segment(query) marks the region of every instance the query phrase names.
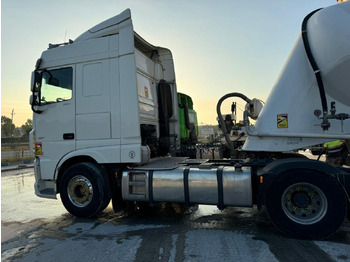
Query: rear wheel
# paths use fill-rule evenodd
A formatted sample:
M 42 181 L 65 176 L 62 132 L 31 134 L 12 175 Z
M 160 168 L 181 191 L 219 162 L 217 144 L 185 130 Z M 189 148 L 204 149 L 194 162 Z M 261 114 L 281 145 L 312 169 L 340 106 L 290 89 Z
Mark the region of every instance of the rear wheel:
M 72 166 L 65 171 L 60 182 L 60 193 L 62 202 L 68 212 L 78 217 L 91 217 L 97 215 L 106 208 L 110 200 L 108 196 L 101 169 L 96 165 L 92 163 L 80 163 Z
M 330 236 L 336 232 L 345 219 L 347 212 L 347 201 L 343 190 L 341 186 L 333 177 L 310 170 L 295 170 L 281 175 L 275 180 L 266 193 L 266 207 L 268 215 L 277 228 L 286 235 L 291 237 L 305 239 L 322 239 Z

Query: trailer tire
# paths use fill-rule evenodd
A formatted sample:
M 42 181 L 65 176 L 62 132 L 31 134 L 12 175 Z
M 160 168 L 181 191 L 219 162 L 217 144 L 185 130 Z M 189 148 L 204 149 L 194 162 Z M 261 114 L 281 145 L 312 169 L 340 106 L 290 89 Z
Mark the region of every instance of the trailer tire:
M 110 200 L 104 181 L 102 170 L 95 164 L 86 162 L 76 164 L 68 168 L 64 173 L 60 181 L 60 193 L 62 202 L 68 212 L 75 216 L 83 218 L 96 216 L 106 208 Z
M 343 222 L 347 213 L 347 200 L 343 188 L 332 176 L 311 170 L 303 169 L 298 169 L 280 175 L 274 180 L 266 193 L 266 207 L 267 213 L 273 223 L 281 232 L 290 237 L 301 239 L 311 239 L 318 240 L 326 238 L 330 236 L 336 232 Z

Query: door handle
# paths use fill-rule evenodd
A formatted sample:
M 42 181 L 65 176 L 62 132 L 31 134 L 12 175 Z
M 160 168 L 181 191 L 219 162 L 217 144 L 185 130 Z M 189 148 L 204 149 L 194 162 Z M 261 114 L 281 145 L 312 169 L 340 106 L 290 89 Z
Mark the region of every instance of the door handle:
M 63 135 L 63 139 L 66 140 L 70 140 L 74 139 L 74 133 L 64 133 Z

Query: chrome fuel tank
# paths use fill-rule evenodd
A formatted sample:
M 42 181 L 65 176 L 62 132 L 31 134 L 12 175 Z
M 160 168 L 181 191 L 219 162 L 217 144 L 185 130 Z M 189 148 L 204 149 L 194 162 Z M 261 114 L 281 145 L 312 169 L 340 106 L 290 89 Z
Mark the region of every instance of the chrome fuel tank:
M 181 166 L 174 169 L 168 170 L 141 170 L 143 169 L 123 171 L 122 184 L 122 195 L 124 200 L 132 201 L 155 202 L 171 202 L 199 204 L 209 204 L 221 206 L 242 206 L 249 207 L 253 205 L 252 196 L 251 169 L 247 167 L 220 166 L 202 168 L 196 167 Z

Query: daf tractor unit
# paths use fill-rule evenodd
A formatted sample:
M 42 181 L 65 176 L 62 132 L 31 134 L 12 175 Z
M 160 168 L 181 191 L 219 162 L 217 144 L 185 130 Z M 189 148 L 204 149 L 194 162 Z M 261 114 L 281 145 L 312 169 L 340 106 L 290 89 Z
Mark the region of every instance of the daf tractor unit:
M 32 75 L 30 104 L 33 111 L 33 128 L 30 137 L 35 155 L 35 194 L 41 197 L 54 198 L 59 194 L 65 208 L 76 217 L 94 217 L 107 207 L 111 199 L 115 212 L 122 210 L 126 203 L 180 203 L 186 206 L 194 204 L 217 205 L 221 210 L 228 206 L 265 208 L 273 224 L 287 236 L 305 239 L 321 239 L 329 237 L 338 230 L 346 218 L 350 219 L 350 172 L 348 167 L 335 167 L 321 161 L 311 160 L 291 151 L 339 139 L 350 145 L 350 1 L 314 11 L 305 17 L 300 35 L 265 104 L 258 99 L 251 99 L 240 93 L 225 94 L 217 103 L 218 118 L 229 147 L 233 152 L 232 142 L 228 136 L 220 106 L 224 100 L 234 97 L 245 100 L 246 105 L 243 117 L 247 136 L 243 148 L 245 159 L 226 158 L 218 160 L 194 159 L 197 128 L 192 98 L 177 92 L 173 55 L 169 49 L 152 45 L 133 31 L 130 9 L 91 28 L 74 40 L 61 44 L 51 44 L 38 60 Z M 183 149 L 187 144 L 190 154 Z M 251 119 L 255 119 L 255 125 L 250 124 Z

